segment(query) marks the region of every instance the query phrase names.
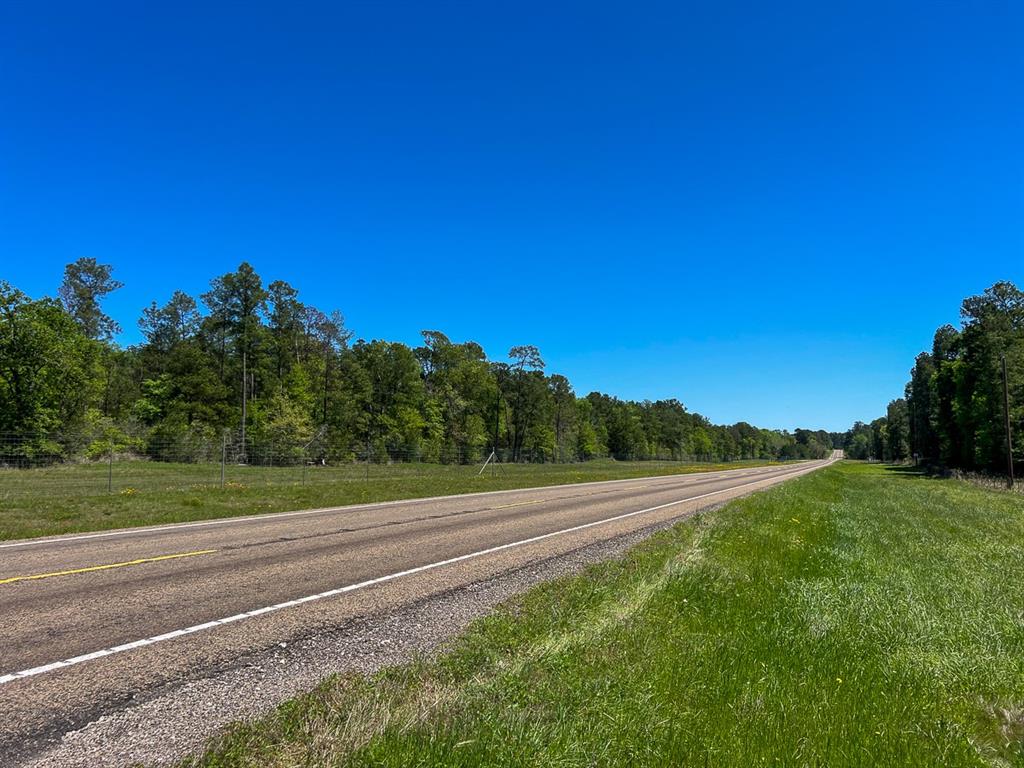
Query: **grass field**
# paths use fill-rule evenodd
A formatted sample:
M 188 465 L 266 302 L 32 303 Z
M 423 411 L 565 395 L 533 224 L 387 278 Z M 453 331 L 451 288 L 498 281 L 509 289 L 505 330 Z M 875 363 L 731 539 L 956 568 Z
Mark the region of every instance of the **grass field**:
M 543 585 L 473 626 L 444 657 L 388 671 L 372 678 L 334 678 L 261 722 L 234 727 L 196 766 L 620 766 L 945 766 L 1024 765 L 1024 499 L 955 481 L 931 480 L 897 469 L 845 463 L 728 505 L 657 536 L 622 559 L 592 568 L 582 576 Z
M 0 469 L 0 540 L 271 512 L 460 493 L 739 468 L 768 463 L 751 461 L 720 464 L 655 461 L 631 462 L 602 460 L 571 464 L 507 464 L 478 476 L 480 466 L 411 463 L 347 465 L 332 467 L 279 467 L 227 466 L 225 488 L 220 487 L 220 464 L 178 464 L 141 461 L 68 465 L 44 469 Z

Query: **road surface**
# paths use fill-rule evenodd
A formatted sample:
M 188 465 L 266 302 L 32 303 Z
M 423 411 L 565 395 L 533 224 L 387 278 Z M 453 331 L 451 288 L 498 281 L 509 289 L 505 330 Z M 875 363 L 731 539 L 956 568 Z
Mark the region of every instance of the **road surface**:
M 355 617 L 378 614 L 545 559 L 691 513 L 820 468 L 830 461 L 455 496 L 170 525 L 34 540 L 0 542 L 0 754 L 26 756 L 69 732 L 177 682 L 199 679 L 245 655 L 343 626 Z

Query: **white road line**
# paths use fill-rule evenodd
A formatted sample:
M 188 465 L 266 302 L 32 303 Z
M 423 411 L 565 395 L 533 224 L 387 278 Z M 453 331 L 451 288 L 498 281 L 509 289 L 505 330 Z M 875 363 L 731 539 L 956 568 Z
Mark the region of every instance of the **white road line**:
M 727 488 L 579 525 L 462 555 L 284 602 L 127 643 L 21 671 L 0 676 L 0 685 L 107 656 L 147 646 L 249 618 L 332 597 L 438 568 L 563 535 L 729 492 L 766 481 L 759 479 Z M 833 462 L 830 460 L 812 467 L 805 467 L 778 475 L 782 477 L 807 473 Z
M 356 511 L 429 502 L 507 494 L 634 482 L 641 479 L 672 480 L 678 479 L 684 482 L 741 472 L 741 469 L 703 473 L 699 472 L 671 475 L 657 475 L 646 478 L 631 478 L 583 483 L 575 483 L 527 488 L 509 489 L 407 499 L 285 512 L 281 512 L 154 526 L 131 528 L 102 532 L 30 539 L 0 544 L 0 549 L 66 543 L 87 540 L 131 535 L 140 536 L 152 533 L 211 526 L 263 522 L 268 520 L 340 512 Z M 780 468 L 769 467 L 761 474 L 768 474 Z

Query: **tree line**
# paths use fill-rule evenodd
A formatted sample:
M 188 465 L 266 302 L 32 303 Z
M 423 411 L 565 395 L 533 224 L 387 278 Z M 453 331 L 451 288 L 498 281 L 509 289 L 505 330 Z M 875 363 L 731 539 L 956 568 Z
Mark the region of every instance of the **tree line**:
M 243 436 L 242 445 L 306 459 L 314 451 L 324 460 L 348 460 L 360 455 L 402 457 L 431 461 L 474 461 L 494 448 L 504 460 L 579 461 L 598 457 L 717 460 L 818 458 L 827 454 L 833 437 L 823 431 L 760 429 L 745 422 L 718 426 L 674 400 L 632 402 L 597 392 L 579 397 L 566 377 L 548 373 L 540 352 L 534 345 L 512 346 L 505 360 L 490 360 L 477 342 L 454 342 L 438 330 L 423 331 L 420 347 L 390 341 L 354 339 L 339 311 L 325 311 L 302 301 L 297 290 L 281 279 L 266 283 L 248 263 L 211 280 L 209 290 L 196 297 L 175 290 L 165 303 L 150 303 L 137 322 L 145 340 L 124 348 L 113 341 L 121 327 L 103 311 L 103 298 L 122 287 L 110 266 L 85 257 L 67 266 L 56 298 L 32 298 L 0 281 L 0 434 L 8 435 L 7 461 L 29 455 L 62 458 L 95 455 L 104 450 L 132 450 L 156 460 L 187 459 L 193 446 L 217 442 L 226 429 Z
M 947 323 L 935 331 L 931 350 L 921 352 L 915 359 L 903 397 L 889 402 L 885 415 L 867 424 L 858 421 L 843 437 L 843 445 L 850 458 L 875 458 L 896 463 L 914 458 L 937 467 L 972 471 L 1001 472 L 1007 469 L 1006 426 L 1002 370 L 1005 359 L 1010 407 L 1009 416 L 1011 434 L 1024 440 L 1024 294 L 1011 282 L 997 282 L 982 293 L 962 301 L 959 329 Z M 1021 460 L 1021 450 L 1015 446 L 1013 459 L 1016 466 Z

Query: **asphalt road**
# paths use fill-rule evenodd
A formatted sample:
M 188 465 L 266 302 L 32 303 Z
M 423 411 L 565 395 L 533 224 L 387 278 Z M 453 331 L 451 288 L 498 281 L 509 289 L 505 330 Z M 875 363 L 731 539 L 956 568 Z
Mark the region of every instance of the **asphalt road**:
M 23 541 L 0 543 L 0 754 L 23 754 L 95 719 L 145 699 L 147 692 L 224 667 L 240 656 L 341 626 L 355 617 L 384 612 L 530 563 L 717 504 L 814 470 L 830 462 L 806 462 L 801 464 L 414 500 Z

